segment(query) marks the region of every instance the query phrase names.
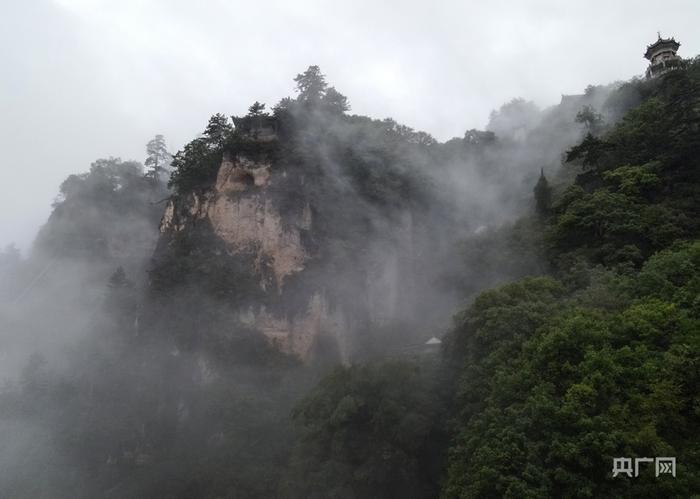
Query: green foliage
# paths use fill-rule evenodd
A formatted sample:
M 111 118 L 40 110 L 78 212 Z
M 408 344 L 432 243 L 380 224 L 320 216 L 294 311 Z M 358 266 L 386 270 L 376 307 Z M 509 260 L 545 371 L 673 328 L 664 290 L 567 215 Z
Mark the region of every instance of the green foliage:
M 294 409 L 294 419 L 301 430 L 300 440 L 294 452 L 283 496 L 293 498 L 390 497 L 416 498 L 434 497 L 437 489 L 445 433 L 441 425 L 440 405 L 437 400 L 438 392 L 427 368 L 402 362 L 391 362 L 383 364 L 339 368 L 324 379 L 318 387 Z
M 147 157 L 144 165 L 149 169 L 146 175 L 152 178 L 156 184 L 159 184 L 161 180 L 161 176 L 167 171 L 167 168 L 172 160 L 172 157 L 168 151 L 166 145 L 163 135 L 156 135 L 152 140 L 148 142 L 146 147 Z
M 41 430 L 30 436 L 35 443 L 28 449 L 22 449 L 22 457 L 38 464 L 33 470 L 18 469 L 21 479 L 30 483 L 18 488 L 18 476 L 0 482 L 0 489 L 4 497 L 31 497 L 42 489 L 50 497 L 192 497 L 203 498 L 240 497 L 261 498 L 276 497 L 277 487 L 289 456 L 293 433 L 288 415 L 292 404 L 309 387 L 311 376 L 296 368 L 267 366 L 264 372 L 203 360 L 183 352 L 176 356 L 148 342 L 125 348 L 116 335 L 101 335 L 82 346 L 81 353 L 70 359 L 78 364 L 69 375 L 51 367 L 39 356 L 33 356 L 26 366 L 18 388 L 0 390 L 0 423 L 5 430 L 16 421 L 27 421 Z M 217 375 L 203 381 L 201 365 L 214 367 Z M 42 433 L 50 430 L 50 445 L 36 448 Z
M 309 67 L 305 72 L 297 75 L 294 79 L 298 93 L 297 102 L 307 109 L 318 110 L 332 114 L 342 114 L 350 109 L 348 102 L 346 97 L 338 92 L 334 87 L 329 87 L 319 67 L 314 65 Z
M 158 222 L 162 214 L 161 207 L 153 205 L 154 198 L 164 195 L 163 186 L 154 186 L 152 181 L 146 178 L 141 164 L 134 162 L 124 162 L 117 158 L 98 160 L 92 164 L 89 173 L 71 175 L 60 185 L 60 196 L 54 205 L 54 209 L 46 225 L 41 229 L 36 242 L 37 249 L 49 255 L 81 258 L 89 260 L 110 262 L 118 257 L 130 259 L 139 257 L 151 249 L 156 233 Z
M 542 277 L 532 277 L 491 290 L 484 292 L 477 297 L 472 307 L 456 315 L 454 329 L 445 340 L 445 352 L 450 363 L 466 372 L 476 371 L 477 376 L 471 377 L 465 374 L 464 379 L 470 382 L 471 390 L 459 390 L 465 404 L 481 404 L 484 399 L 483 395 L 485 388 L 486 370 L 508 360 L 519 351 L 523 341 L 551 315 L 558 305 L 558 298 L 562 296 L 564 290 L 562 285 L 553 279 Z
M 552 226 L 550 238 L 559 250 L 572 250 L 589 249 L 590 256 L 593 261 L 611 264 L 627 261 L 632 257 L 634 264 L 639 264 L 642 257 L 642 250 L 648 251 L 649 244 L 648 235 L 649 226 L 640 215 L 641 209 L 635 201 L 622 194 L 610 192 L 606 190 L 599 190 L 589 194 L 582 193 L 579 198 L 571 201 L 556 219 L 556 225 Z
M 256 101 L 254 104 L 249 107 L 248 112 L 248 116 L 253 117 L 258 117 L 266 115 L 265 110 L 265 104 L 259 103 L 261 102 Z
M 606 133 L 597 137 L 590 133 L 566 157 L 584 169 L 575 183 L 556 197 L 546 229 L 550 256 L 558 265 L 562 283 L 526 280 L 481 294 L 470 308 L 459 314 L 446 346 L 459 398 L 454 413 L 457 430 L 449 454 L 448 475 L 441 492 L 443 498 L 512 497 L 688 497 L 700 490 L 700 479 L 694 471 L 700 464 L 700 444 L 694 434 L 700 422 L 698 391 L 700 356 L 700 246 L 698 238 L 700 144 L 698 140 L 700 81 L 697 61 L 656 81 L 624 84 L 608 99 L 607 110 L 632 109 Z M 611 478 L 613 457 L 676 456 L 679 469 L 676 479 L 655 478 L 652 470 L 643 471 L 637 479 Z M 592 112 L 578 115 L 592 129 L 598 118 Z
M 347 97 L 341 94 L 333 87 L 329 87 L 325 92 L 323 99 L 323 105 L 326 111 L 332 113 L 337 113 L 341 114 L 350 110 L 350 106 Z
M 228 145 L 232 139 L 234 130 L 229 118 L 221 113 L 217 113 L 211 117 L 202 135 L 188 143 L 182 150 L 177 152 L 173 158 L 172 163 L 173 172 L 168 185 L 175 189 L 176 193 L 182 194 L 208 186 L 215 179 L 224 151 L 230 149 Z
M 700 81 L 691 65 L 691 70 L 680 70 L 666 75 L 645 100 L 626 114 L 620 122 L 602 137 L 587 136 L 583 142 L 569 151 L 567 161 L 581 162 L 585 172 L 578 177 L 579 190 L 569 189 L 555 204 L 555 217 L 549 234 L 553 252 L 559 254 L 576 249 L 595 262 L 610 264 L 628 261 L 638 266 L 653 253 L 679 240 L 696 237 L 700 229 L 698 218 L 700 214 L 700 142 L 697 132 L 700 128 Z
M 322 130 L 344 118 L 344 114 L 350 107 L 346 98 L 333 87 L 328 86 L 318 66 L 310 66 L 306 71 L 295 78 L 299 94 L 296 100 L 285 98 L 274 108 L 273 117 L 265 112 L 265 105 L 256 101 L 248 110 L 248 114 L 243 117 L 233 117 L 234 129 L 228 117 L 220 113 L 212 116 L 202 136 L 190 142 L 174 156 L 172 163 L 173 171 L 168 185 L 179 194 L 186 194 L 194 190 L 207 188 L 215 179 L 223 154 L 273 157 L 283 145 L 287 157 L 304 154 L 304 137 L 318 140 Z M 258 140 L 263 127 L 274 131 L 274 140 Z M 278 143 L 277 138 L 283 139 L 284 145 Z
M 185 145 L 184 149 L 177 152 L 173 158 L 172 165 L 174 170 L 169 182 L 169 186 L 182 193 L 200 187 L 206 182 L 211 181 L 215 175 L 221 160 L 220 151 L 216 150 L 211 150 L 203 139 L 198 138 Z
M 513 279 L 544 274 L 549 268 L 544 257 L 544 241 L 543 232 L 545 227 L 543 217 L 524 217 L 512 224 L 506 224 L 495 229 L 486 229 L 468 238 L 461 243 L 458 250 L 459 261 L 451 265 L 447 283 L 459 289 L 465 297 L 472 298 L 485 289 L 505 283 Z
M 699 422 L 697 370 L 687 369 L 700 361 L 700 326 L 696 308 L 699 242 L 676 251 L 667 251 L 649 260 L 638 277 L 624 285 L 632 294 L 611 310 L 609 303 L 601 308 L 582 294 L 570 296 L 523 293 L 532 288 L 532 281 L 483 294 L 468 311 L 455 332 L 454 343 L 464 345 L 465 363 L 460 375 L 461 411 L 458 417 L 459 433 L 451 450 L 448 479 L 442 497 L 654 497 L 663 496 L 686 497 L 700 486 L 697 476 L 690 471 L 697 467 L 700 447 L 693 434 Z M 611 478 L 612 458 L 674 455 L 687 471 L 673 480 L 656 479 L 651 472 L 632 480 Z M 615 288 L 621 278 L 615 276 L 594 293 Z M 683 267 L 683 280 L 671 283 L 677 273 L 670 263 Z M 525 311 L 539 304 L 546 306 L 534 315 Z M 511 299 L 516 289 L 524 300 Z M 529 315 L 535 320 L 522 320 Z
M 583 141 L 567 152 L 566 161 L 570 162 L 581 159 L 584 168 L 597 164 L 610 146 L 603 141 L 595 137 L 590 133 L 588 133 Z
M 608 120 L 613 123 L 617 123 L 630 110 L 638 105 L 645 99 L 649 97 L 654 88 L 658 83 L 658 79 L 635 79 L 620 84 L 608 95 L 603 104 L 602 109 Z
M 639 166 L 623 166 L 603 173 L 603 179 L 613 185 L 616 190 L 629 197 L 641 197 L 645 199 L 651 200 L 654 194 L 658 191 L 661 181 L 656 172 L 659 163 L 655 162 Z
M 54 375 L 40 357 L 31 358 L 17 386 L 0 392 L 0 423 L 17 420 L 52 426 L 53 445 L 71 457 L 70 473 L 61 473 L 59 491 L 75 490 L 77 481 L 90 497 L 297 497 L 302 498 L 423 497 L 687 497 L 698 491 L 700 395 L 700 187 L 700 69 L 697 61 L 656 81 L 624 83 L 601 108 L 614 125 L 605 131 L 594 107 L 584 107 L 577 118 L 589 132 L 566 158 L 582 169 L 577 181 L 555 197 L 543 172 L 534 191 L 539 214 L 498 229 L 481 227 L 462 246 L 465 257 L 451 284 L 471 298 L 478 289 L 517 276 L 544 274 L 548 268 L 539 258 L 545 243 L 557 277 L 527 277 L 482 293 L 460 313 L 444 343 L 442 361 L 392 362 L 337 368 L 298 403 L 315 378 L 314 370 L 299 370 L 292 359 L 271 348 L 261 333 L 242 323 L 239 311 L 258 306 L 291 317 L 308 304 L 308 292 L 325 272 L 344 285 L 327 293 L 331 302 L 355 303 L 366 288 L 366 274 L 358 270 L 369 241 L 384 242 L 382 231 L 405 216 L 445 217 L 428 169 L 451 163 L 475 163 L 483 176 L 500 182 L 521 138 L 555 128 L 565 118 L 539 112 L 533 104 L 517 99 L 493 113 L 488 133 L 472 129 L 445 144 L 396 122 L 346 115 L 348 100 L 329 85 L 316 65 L 296 77 L 298 99 L 284 98 L 268 116 L 262 103 L 254 103 L 243 118 L 213 115 L 203 134 L 174 155 L 171 185 L 176 189 L 175 205 L 212 184 L 224 154 L 270 159 L 273 187 L 258 195 L 274 201 L 283 212 L 296 213 L 309 204 L 314 229 L 300 234 L 314 258 L 302 272 L 284 281 L 293 297 L 263 291 L 274 288 L 268 264 L 252 250 L 233 253 L 204 220 L 161 238 L 150 273 L 149 293 L 144 298 L 120 266 L 108 281 L 99 331 L 75 363 L 81 369 L 64 380 Z M 102 159 L 88 173 L 65 180 L 55 212 L 39 239 L 47 247 L 107 254 L 121 216 L 148 213 L 153 187 L 138 164 Z M 667 455 L 678 458 L 678 478 L 611 478 L 612 458 Z M 148 145 L 150 167 L 159 167 L 164 146 L 156 139 Z M 577 105 L 592 106 L 602 88 L 590 86 Z M 527 170 L 552 163 L 537 156 Z M 255 131 L 264 127 L 274 131 L 262 141 Z M 396 337 L 409 334 L 392 324 Z
M 576 115 L 575 121 L 584 125 L 589 133 L 594 134 L 598 133 L 600 131 L 603 121 L 602 115 L 596 111 L 592 106 L 586 105 Z
M 211 149 L 222 149 L 233 132 L 233 128 L 228 117 L 220 113 L 217 113 L 211 117 L 203 134 L 202 139 L 205 144 Z
M 700 317 L 700 242 L 688 245 L 682 245 L 678 249 L 662 251 L 651 257 L 639 274 L 636 290 L 640 296 L 647 296 L 677 303 L 687 310 L 694 317 Z
M 328 86 L 326 82 L 325 77 L 318 66 L 312 65 L 303 73 L 297 75 L 294 79 L 297 86 L 298 97 L 298 101 L 307 104 L 313 105 L 319 102 L 325 93 Z

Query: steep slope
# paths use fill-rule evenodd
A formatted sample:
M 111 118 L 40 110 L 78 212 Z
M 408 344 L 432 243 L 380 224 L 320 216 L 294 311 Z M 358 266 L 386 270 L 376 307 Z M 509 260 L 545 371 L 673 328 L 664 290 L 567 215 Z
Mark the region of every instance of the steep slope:
M 350 142 L 337 143 L 350 128 L 339 115 L 316 114 L 313 126 L 323 121 L 329 133 L 314 130 L 314 143 L 309 145 L 308 125 L 298 123 L 307 116 L 278 116 L 267 120 L 280 128 L 284 119 L 295 121 L 285 129 L 267 133 L 263 140 L 244 128 L 224 129 L 229 141 L 208 151 L 222 159 L 201 184 L 178 193 L 167 205 L 160 227 L 161 235 L 151 273 L 154 297 L 194 287 L 233 312 L 234 321 L 227 327 L 248 327 L 261 333 L 273 347 L 308 361 L 316 348 L 347 362 L 368 330 L 391 320 L 408 320 L 413 312 L 408 303 L 415 287 L 411 268 L 417 259 L 415 238 L 427 242 L 425 221 L 420 227 L 413 224 L 417 193 L 413 198 L 371 199 L 372 190 L 355 186 L 346 172 L 338 171 L 341 161 L 356 167 L 379 160 L 374 173 L 386 174 L 368 187 L 384 188 L 388 181 L 409 186 L 418 176 L 411 163 L 398 167 L 392 158 L 346 158 Z M 379 149 L 379 139 L 370 138 Z M 406 294 L 399 298 L 399 288 Z
M 172 184 L 176 192 L 166 208 L 151 276 L 151 297 L 157 305 L 144 312 L 150 322 L 188 342 L 199 335 L 197 324 L 168 310 L 192 308 L 192 300 L 213 302 L 231 311 L 231 321 L 219 328 L 227 336 L 244 327 L 263 335 L 272 347 L 308 361 L 318 352 L 331 353 L 344 361 L 427 341 L 430 328 L 447 327 L 450 311 L 465 295 L 523 270 L 523 262 L 494 269 L 471 263 L 457 284 L 454 269 L 463 264 L 457 242 L 483 239 L 478 231 L 503 224 L 531 206 L 529 179 L 543 167 L 554 171 L 564 150 L 582 137 L 584 126 L 574 120 L 578 107 L 563 103 L 542 113 L 532 104 L 517 99 L 492 115 L 493 127 L 499 134 L 470 130 L 461 138 L 440 144 L 427 134 L 390 121 L 346 115 L 347 102 L 312 68 L 299 77 L 319 80 L 301 88 L 298 99 L 283 99 L 271 115 L 264 112 L 264 106 L 256 103 L 245 117 L 213 116 L 203 135 L 191 142 L 175 157 Z M 610 88 L 592 87 L 575 101 L 581 106 L 604 102 Z M 181 317 L 175 322 L 161 319 L 167 316 Z
M 523 279 L 483 293 L 456 317 L 454 329 L 446 341 L 445 358 L 453 370 L 452 388 L 459 397 L 453 410 L 457 431 L 449 451 L 448 470 L 441 498 L 519 497 L 691 497 L 700 487 L 697 428 L 700 423 L 699 401 L 700 329 L 700 227 L 697 222 L 700 208 L 700 61 L 696 59 L 656 80 L 629 84 L 643 97 L 615 126 L 590 135 L 568 153 L 569 167 L 580 171 L 574 183 L 558 195 L 542 224 L 547 252 L 555 270 L 554 275 Z M 612 475 L 614 458 L 675 457 L 678 473 L 672 477 L 654 474 L 651 465 L 633 478 Z M 613 98 L 620 100 L 631 88 L 623 86 Z
M 204 225 L 221 244 L 215 253 L 223 252 L 229 258 L 247 262 L 247 267 L 260 295 L 273 295 L 272 299 L 254 303 L 248 300 L 239 304 L 239 321 L 261 332 L 271 343 L 282 351 L 308 360 L 313 343 L 322 335 L 330 336 L 340 344 L 343 335 L 349 333 L 340 309 L 332 309 L 322 288 L 309 291 L 303 306 L 292 313 L 280 313 L 266 307 L 274 302 L 287 300 L 285 281 L 304 270 L 309 260 L 314 257 L 312 250 L 303 244 L 303 239 L 308 238 L 313 226 L 311 207 L 308 200 L 283 212 L 275 188 L 280 184 L 285 184 L 286 170 L 272 170 L 271 161 L 250 159 L 241 153 L 233 157 L 225 153 L 213 185 L 205 191 L 193 192 L 169 202 L 161 223 L 161 254 L 156 258 L 163 258 L 168 245 L 176 244 L 179 237 Z
M 87 497 L 363 497 L 396 493 L 418 499 L 437 496 L 444 470 L 450 401 L 455 400 L 455 384 L 437 355 L 423 354 L 426 339 L 443 334 L 455 307 L 490 285 L 550 269 L 541 253 L 548 216 L 528 217 L 513 226 L 512 221 L 533 209 L 532 188 L 542 170 L 552 179 L 556 198 L 580 169 L 559 174 L 562 152 L 580 141 L 588 125 L 576 121 L 578 105 L 600 105 L 609 89 L 598 87 L 543 112 L 518 99 L 494 113 L 491 131 L 472 130 L 443 144 L 390 119 L 378 120 L 348 114 L 346 98 L 319 80 L 318 67 L 298 76 L 299 97 L 282 100 L 269 116 L 257 102 L 244 117 L 213 116 L 204 132 L 175 155 L 170 197 L 157 231 L 161 196 L 145 195 L 150 180 L 139 173 L 126 180 L 100 168 L 88 183 L 71 181 L 86 202 L 60 204 L 45 231 L 50 251 L 81 250 L 102 261 L 100 272 L 89 275 L 99 286 L 81 289 L 93 299 L 89 313 L 66 318 L 62 328 L 73 328 L 85 318 L 90 336 L 73 345 L 60 365 L 34 356 L 17 380 L 0 391 L 0 423 L 5 434 L 18 435 L 1 457 L 12 463 L 9 480 L 0 481 L 0 495 L 12 497 L 73 496 L 78 489 Z M 121 248 L 135 250 L 142 238 L 120 228 L 138 212 L 148 213 L 146 241 L 156 245 L 147 273 L 138 273 L 144 253 L 112 251 Z M 46 320 L 42 330 L 52 335 L 56 330 L 44 303 L 72 296 L 64 280 L 41 291 L 43 303 L 30 313 Z M 502 337 L 533 325 L 519 314 L 501 329 L 499 300 L 484 319 Z M 369 367 L 340 368 L 292 412 L 293 407 L 332 366 L 371 360 Z M 538 279 L 534 288 L 514 287 L 536 302 L 539 293 L 555 295 L 560 287 Z M 457 373 L 468 357 L 455 347 Z M 489 377 L 476 388 L 488 390 Z M 116 165 L 127 174 L 134 168 Z

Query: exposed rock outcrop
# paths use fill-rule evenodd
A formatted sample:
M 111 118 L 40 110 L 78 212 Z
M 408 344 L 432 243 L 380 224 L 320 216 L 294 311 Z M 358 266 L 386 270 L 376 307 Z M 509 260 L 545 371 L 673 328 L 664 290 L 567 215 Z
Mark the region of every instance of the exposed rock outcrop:
M 215 301 L 229 303 L 235 322 L 260 333 L 277 350 L 309 360 L 318 352 L 337 354 L 346 363 L 364 344 L 372 343 L 371 330 L 394 324 L 414 324 L 416 316 L 430 310 L 432 303 L 415 301 L 420 285 L 410 276 L 428 274 L 417 262 L 415 249 L 416 223 L 410 210 L 370 214 L 363 200 L 353 197 L 352 187 L 341 177 L 314 170 L 314 164 L 297 165 L 239 153 L 232 156 L 224 155 L 211 186 L 194 190 L 169 201 L 162 219 L 160 250 L 175 270 L 180 268 L 184 252 L 187 269 L 195 268 L 196 280 L 216 282 Z M 334 204 L 342 201 L 344 213 Z
M 248 251 L 256 254 L 256 271 L 260 272 L 263 264 L 269 265 L 273 272 L 278 292 L 283 287 L 284 278 L 304 269 L 304 262 L 310 257 L 301 242 L 300 230 L 308 230 L 311 226 L 311 212 L 306 210 L 298 216 L 303 222 L 303 226 L 294 226 L 283 222 L 282 215 L 265 192 L 271 181 L 270 163 L 257 163 L 240 155 L 232 159 L 226 156 L 220 165 L 215 186 L 203 193 L 192 192 L 184 199 L 175 199 L 168 202 L 160 227 L 161 233 L 182 231 L 204 219 L 210 222 L 215 234 L 228 244 L 231 252 Z
M 313 226 L 312 211 L 308 201 L 300 206 L 299 213 L 281 213 L 269 191 L 285 173 L 273 172 L 270 162 L 252 160 L 244 156 L 232 157 L 225 156 L 219 168 L 215 184 L 208 189 L 170 200 L 165 210 L 160 229 L 162 236 L 171 239 L 179 233 L 191 230 L 198 224 L 209 223 L 215 236 L 224 242 L 231 257 L 241 253 L 255 255 L 252 273 L 258 275 L 261 288 L 266 293 L 276 293 L 280 301 L 285 299 L 285 280 L 302 271 L 312 256 L 302 242 L 302 232 L 311 230 Z M 339 351 L 343 357 L 347 324 L 341 312 L 330 305 L 321 289 L 309 293 L 306 305 L 295 313 L 274 311 L 262 304 L 248 307 L 239 313 L 240 322 L 260 331 L 278 350 L 306 359 L 310 357 L 315 343 L 323 336 L 336 342 Z M 274 286 L 269 286 L 268 274 L 273 276 Z
M 250 325 L 259 329 L 272 344 L 283 352 L 299 355 L 303 358 L 308 358 L 314 346 L 315 342 L 324 336 L 335 342 L 342 361 L 347 361 L 348 357 L 346 341 L 349 326 L 343 315 L 339 309 L 330 307 L 325 296 L 319 292 L 312 295 L 306 310 L 297 316 L 290 318 L 286 316 L 279 317 L 269 312 L 263 307 L 256 313 L 250 310 L 247 316 Z

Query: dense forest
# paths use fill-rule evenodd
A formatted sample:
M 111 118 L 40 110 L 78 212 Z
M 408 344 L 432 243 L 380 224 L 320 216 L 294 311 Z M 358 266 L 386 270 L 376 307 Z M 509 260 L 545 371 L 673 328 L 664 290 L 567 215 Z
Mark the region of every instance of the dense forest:
M 399 123 L 350 114 L 350 103 L 314 65 L 296 77 L 297 95 L 270 108 L 254 102 L 245 116 L 213 115 L 202 133 L 171 157 L 161 135 L 148 142 L 146 165 L 112 158 L 95 161 L 88 173 L 69 176 L 27 260 L 10 247 L 0 255 L 3 329 L 28 331 L 16 351 L 26 353 L 20 375 L 0 391 L 0 430 L 9 443 L 0 453 L 0 497 L 325 498 L 391 498 L 690 497 L 700 492 L 700 171 L 700 60 L 694 59 L 661 77 L 587 88 L 581 96 L 545 110 L 518 98 L 493 112 L 488 126 L 443 143 Z M 281 212 L 280 227 L 299 237 L 304 270 L 281 270 L 259 249 L 232 251 L 216 224 L 193 214 L 218 200 L 212 193 L 221 186 L 222 158 L 244 158 L 253 165 L 221 199 L 254 199 Z M 299 317 L 320 292 L 339 316 L 352 318 L 343 335 L 319 334 L 303 356 L 275 346 L 246 315 Z M 634 478 L 611 475 L 614 457 L 676 456 L 677 476 L 655 476 L 651 465 Z M 63 330 L 72 340 L 62 349 L 42 347 Z M 166 201 L 172 213 L 169 232 L 162 227 Z M 424 344 L 433 335 L 443 340 L 437 350 Z

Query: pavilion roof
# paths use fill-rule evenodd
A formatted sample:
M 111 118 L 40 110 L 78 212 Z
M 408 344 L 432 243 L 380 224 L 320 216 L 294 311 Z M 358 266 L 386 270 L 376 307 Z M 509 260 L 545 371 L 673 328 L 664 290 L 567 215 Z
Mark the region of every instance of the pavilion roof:
M 669 38 L 663 38 L 659 35 L 658 39 L 652 44 L 647 46 L 646 53 L 645 51 L 644 58 L 651 59 L 652 54 L 660 49 L 667 48 L 677 51 L 680 45 L 673 37 Z

